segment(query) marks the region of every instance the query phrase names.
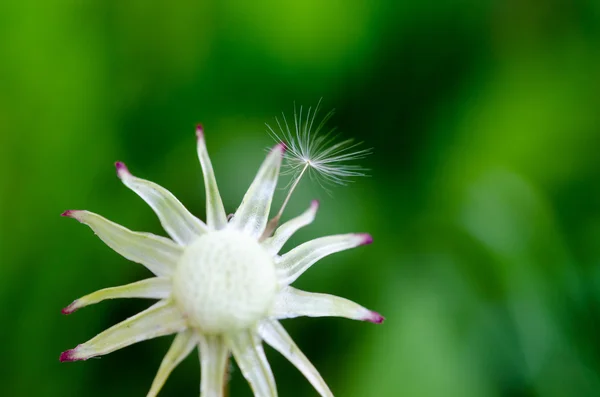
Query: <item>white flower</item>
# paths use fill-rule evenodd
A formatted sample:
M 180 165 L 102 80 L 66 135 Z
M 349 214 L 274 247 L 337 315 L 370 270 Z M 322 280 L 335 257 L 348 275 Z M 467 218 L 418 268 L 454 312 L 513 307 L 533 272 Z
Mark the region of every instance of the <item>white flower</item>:
M 141 341 L 171 334 L 177 334 L 161 365 L 147 396 L 156 396 L 172 370 L 198 345 L 200 353 L 201 371 L 201 396 L 206 397 L 223 396 L 226 367 L 231 353 L 257 397 L 277 396 L 275 381 L 262 347 L 262 340 L 275 348 L 297 367 L 322 396 L 333 395 L 317 371 L 294 343 L 278 320 L 302 316 L 336 316 L 379 323 L 383 321 L 382 316 L 346 299 L 334 296 L 301 291 L 290 286 L 303 272 L 320 259 L 330 254 L 373 242 L 369 234 L 348 234 L 323 237 L 304 243 L 282 255 L 278 254 L 284 244 L 297 229 L 312 223 L 319 204 L 314 200 L 306 212 L 282 225 L 269 237 L 263 237 L 285 147 L 282 143 L 276 145 L 267 156 L 233 218 L 227 219 L 206 147 L 202 127 L 197 127 L 198 153 L 203 172 L 207 199 L 207 224 L 196 218 L 167 190 L 153 183 L 133 176 L 121 162 L 116 164 L 119 178 L 152 207 L 171 239 L 147 233 L 133 232 L 92 212 L 72 210 L 62 214 L 88 225 L 109 246 L 124 257 L 147 267 L 155 276 L 132 284 L 100 290 L 76 300 L 62 311 L 67 314 L 88 305 L 115 298 L 148 298 L 160 300 L 148 309 L 106 330 L 87 342 L 61 354 L 60 361 L 75 361 L 103 355 Z

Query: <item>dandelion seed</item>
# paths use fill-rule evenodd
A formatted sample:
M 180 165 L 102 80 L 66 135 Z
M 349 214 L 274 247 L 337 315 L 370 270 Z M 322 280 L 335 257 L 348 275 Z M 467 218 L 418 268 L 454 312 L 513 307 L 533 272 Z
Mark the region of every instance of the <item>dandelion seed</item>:
M 357 142 L 351 138 L 335 143 L 339 136 L 336 132 L 336 127 L 325 130 L 327 123 L 334 114 L 334 110 L 329 111 L 318 124 L 314 124 L 322 101 L 320 99 L 315 108 L 309 107 L 305 117 L 303 119 L 303 106 L 297 112 L 294 104 L 294 118 L 292 131 L 284 113 L 282 113 L 282 122 L 277 118 L 275 118 L 279 132 L 275 131 L 270 125 L 266 124 L 270 134 L 275 141 L 286 144 L 288 149 L 285 154 L 285 161 L 281 175 L 293 175 L 288 187 L 288 193 L 278 213 L 271 220 L 262 238 L 267 238 L 277 225 L 292 194 L 304 175 L 308 174 L 310 179 L 319 184 L 326 192 L 330 193 L 329 185 L 345 185 L 355 177 L 367 176 L 367 169 L 353 162 L 363 159 L 373 152 L 371 148 L 361 149 L 363 142 Z

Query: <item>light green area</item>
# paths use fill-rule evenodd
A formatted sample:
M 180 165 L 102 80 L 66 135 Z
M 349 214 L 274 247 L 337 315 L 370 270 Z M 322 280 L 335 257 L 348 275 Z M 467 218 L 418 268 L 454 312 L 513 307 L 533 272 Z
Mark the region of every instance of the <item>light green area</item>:
M 490 2 L 470 0 L 382 1 L 222 2 L 10 0 L 0 2 L 0 382 L 2 396 L 144 396 L 172 339 L 144 342 L 94 361 L 59 364 L 58 355 L 148 306 L 147 301 L 107 301 L 62 317 L 59 309 L 94 290 L 136 281 L 149 275 L 143 268 L 116 255 L 80 223 L 58 216 L 66 209 L 89 209 L 132 229 L 163 234 L 154 213 L 116 178 L 112 162 L 123 160 L 134 174 L 168 187 L 189 209 L 204 219 L 204 190 L 195 145 L 195 123 L 203 122 L 210 156 L 227 212 L 234 212 L 271 143 L 264 126 L 283 111 L 290 116 L 294 104 L 314 105 L 322 96 L 325 109 L 337 108 L 333 121 L 344 135 L 362 140 L 375 151 L 364 163 L 372 175 L 328 195 L 307 180 L 301 183 L 284 215 L 285 220 L 304 211 L 314 197 L 322 200 L 316 222 L 291 239 L 294 244 L 325 234 L 370 231 L 376 243 L 324 259 L 294 284 L 299 288 L 345 296 L 387 316 L 382 326 L 339 319 L 289 319 L 282 322 L 338 396 L 483 397 L 516 396 L 600 396 L 600 100 L 600 7 L 597 0 L 535 0 Z M 311 386 L 275 350 L 267 349 L 282 396 L 315 396 Z M 174 371 L 161 395 L 197 396 L 200 372 L 196 354 Z M 232 374 L 231 397 L 251 395 L 237 368 Z M 282 202 L 285 193 L 279 190 L 275 203 Z

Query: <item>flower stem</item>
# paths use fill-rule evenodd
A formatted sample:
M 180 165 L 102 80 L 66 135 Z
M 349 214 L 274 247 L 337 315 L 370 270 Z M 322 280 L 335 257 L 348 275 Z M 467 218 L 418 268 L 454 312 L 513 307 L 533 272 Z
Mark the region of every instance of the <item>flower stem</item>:
M 301 172 L 300 172 L 291 186 L 285 199 L 277 214 L 269 221 L 266 227 L 264 232 L 259 240 L 262 241 L 267 238 L 270 237 L 278 225 L 281 217 L 290 199 L 292 194 L 299 183 L 304 174 L 310 165 L 310 162 L 307 161 Z

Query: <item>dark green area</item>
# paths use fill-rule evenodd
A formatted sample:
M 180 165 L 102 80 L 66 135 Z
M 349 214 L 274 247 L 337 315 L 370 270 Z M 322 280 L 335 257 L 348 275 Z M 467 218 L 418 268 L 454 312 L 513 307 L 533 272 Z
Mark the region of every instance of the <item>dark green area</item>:
M 286 218 L 304 210 L 312 197 L 323 200 L 316 222 L 293 238 L 295 243 L 326 234 L 365 231 L 374 235 L 375 244 L 338 254 L 319 262 L 296 283 L 299 288 L 342 295 L 383 313 L 388 319 L 382 326 L 330 318 L 285 320 L 284 325 L 331 386 L 336 396 L 600 396 L 600 34 L 600 4 L 597 0 L 419 1 L 182 2 L 41 0 L 0 1 L 0 394 L 7 396 L 145 396 L 170 341 L 167 337 L 138 344 L 88 363 L 59 364 L 58 355 L 147 306 L 143 301 L 106 301 L 65 318 L 59 311 L 74 299 L 95 290 L 141 279 L 149 274 L 143 268 L 116 255 L 83 226 L 59 216 L 65 209 L 88 209 L 133 229 L 163 234 L 154 213 L 116 178 L 112 163 L 124 160 L 132 172 L 169 188 L 193 212 L 204 218 L 204 195 L 195 146 L 194 123 L 204 123 L 210 153 L 227 210 L 234 211 L 271 143 L 264 126 L 283 110 L 289 115 L 294 104 L 314 105 L 322 96 L 324 108 L 337 108 L 332 123 L 346 136 L 364 140 L 375 152 L 364 163 L 372 175 L 328 195 L 305 179 L 286 210 Z M 317 395 L 299 373 L 273 350 L 267 349 L 282 397 Z M 192 356 L 172 374 L 162 396 L 198 396 L 199 364 Z M 237 368 L 232 374 L 231 397 L 251 395 Z

